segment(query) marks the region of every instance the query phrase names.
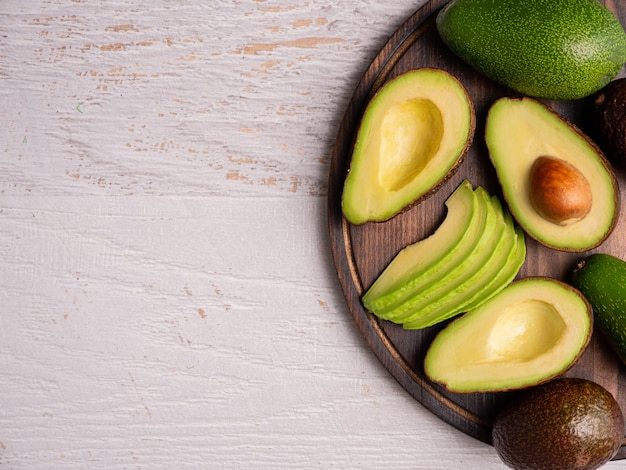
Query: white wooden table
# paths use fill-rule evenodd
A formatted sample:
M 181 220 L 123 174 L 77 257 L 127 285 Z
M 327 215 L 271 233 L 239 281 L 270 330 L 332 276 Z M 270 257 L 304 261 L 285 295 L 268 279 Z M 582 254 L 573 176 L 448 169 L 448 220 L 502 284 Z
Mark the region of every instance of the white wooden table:
M 0 469 L 90 468 L 411 469 L 504 469 L 493 449 L 441 422 L 400 388 L 367 347 L 345 306 L 331 259 L 326 221 L 328 163 L 339 122 L 360 76 L 383 43 L 425 1 L 267 0 L 0 0 Z M 614 462 L 607 469 L 625 468 L 623 463 Z

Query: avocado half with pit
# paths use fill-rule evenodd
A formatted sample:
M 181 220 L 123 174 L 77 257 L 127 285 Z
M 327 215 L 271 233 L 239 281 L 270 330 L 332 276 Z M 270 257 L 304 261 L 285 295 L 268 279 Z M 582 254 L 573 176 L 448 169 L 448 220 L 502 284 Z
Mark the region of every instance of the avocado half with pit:
M 443 384 L 448 390 L 459 393 L 504 391 L 524 388 L 543 383 L 564 373 L 574 364 L 589 344 L 593 328 L 593 318 L 590 304 L 580 292 L 567 284 L 550 278 L 535 277 L 513 282 L 485 303 L 446 326 L 433 340 L 424 358 L 424 369 L 427 376 L 435 382 Z
M 344 216 L 352 224 L 387 220 L 435 190 L 442 182 L 451 176 L 460 163 L 473 138 L 475 126 L 475 115 L 473 105 L 467 91 L 459 81 L 447 72 L 439 69 L 424 68 L 406 72 L 384 85 L 369 103 L 362 117 L 342 195 L 342 208 Z
M 615 225 L 619 210 L 619 193 L 618 184 L 611 166 L 598 146 L 578 128 L 565 120 L 541 102 L 530 98 L 505 98 L 495 101 L 488 113 L 485 135 L 488 150 L 505 198 L 514 217 L 529 235 L 544 245 L 561 251 L 578 252 L 589 250 L 598 246 L 608 237 Z

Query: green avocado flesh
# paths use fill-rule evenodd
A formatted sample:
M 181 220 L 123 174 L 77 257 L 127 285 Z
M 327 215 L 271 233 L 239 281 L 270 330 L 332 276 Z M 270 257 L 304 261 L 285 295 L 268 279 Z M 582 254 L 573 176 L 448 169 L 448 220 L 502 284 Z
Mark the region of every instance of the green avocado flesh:
M 622 361 L 626 366 L 626 262 L 612 255 L 600 253 L 591 254 L 579 264 L 572 276 L 572 284 L 584 294 L 591 304 L 593 308 L 595 322 L 599 330 L 603 333 Z
M 402 324 L 408 329 L 419 329 L 438 323 L 486 301 L 513 280 L 525 260 L 526 250 L 523 232 L 514 225 L 512 218 L 495 196 L 491 196 L 481 186 L 473 190 L 470 182 L 464 181 L 446 201 L 448 212 L 444 221 L 431 236 L 403 249 L 392 261 L 363 296 L 363 306 L 380 318 Z M 452 237 L 450 227 L 455 227 L 456 237 Z
M 497 413 L 492 430 L 493 446 L 504 463 L 512 469 L 593 470 L 600 468 L 616 455 L 624 439 L 624 416 L 619 404 L 609 391 L 597 383 L 583 378 L 563 377 L 521 392 L 505 403 Z
M 513 282 L 487 301 L 446 326 L 436 337 L 428 349 L 424 362 L 425 373 L 432 380 L 442 384 L 451 391 L 462 393 L 512 390 L 542 383 L 561 374 L 571 367 L 585 349 L 591 338 L 593 322 L 590 305 L 578 291 L 559 281 L 547 278 L 527 278 L 520 281 Z
M 609 163 L 596 145 L 587 137 L 540 102 L 529 98 L 501 98 L 494 103 L 488 113 L 485 136 L 489 154 L 509 208 L 516 220 L 529 235 L 548 247 L 563 251 L 585 251 L 597 246 L 605 240 L 614 228 L 619 208 L 619 193 L 616 178 Z M 590 210 L 584 217 L 565 223 L 556 223 L 543 216 L 535 207 L 531 198 L 531 170 L 540 157 L 547 157 L 571 164 L 587 181 L 591 196 Z M 565 188 L 572 184 L 570 179 L 558 176 L 545 191 L 550 190 L 555 182 Z
M 385 269 L 385 275 L 378 278 L 362 298 L 367 309 L 380 312 L 392 305 L 400 304 L 413 293 L 421 290 L 444 276 L 447 271 L 467 255 L 475 244 L 484 225 L 486 214 L 486 207 L 477 203 L 477 197 L 468 181 L 464 181 L 446 201 L 447 216 L 437 230 L 429 237 L 403 249 Z
M 360 224 L 370 221 L 385 221 L 431 192 L 456 169 L 473 137 L 475 122 L 473 106 L 467 92 L 458 80 L 443 70 L 425 68 L 406 72 L 384 85 L 369 103 L 360 124 L 342 197 L 342 210 L 349 223 Z
M 403 325 L 404 329 L 422 329 L 472 309 L 481 304 L 514 279 L 525 259 L 525 244 L 523 234 L 519 227 L 514 228 L 512 221 L 507 224 L 507 231 L 515 230 L 509 235 L 503 236 L 491 256 L 480 269 L 442 298 L 423 309 L 418 311 L 404 321 Z
M 412 311 L 428 305 L 444 295 L 451 289 L 473 274 L 479 267 L 479 261 L 487 258 L 488 254 L 482 247 L 488 243 L 492 245 L 498 240 L 503 228 L 502 224 L 497 220 L 498 215 L 490 203 L 490 197 L 483 188 L 477 188 L 476 192 L 479 204 L 486 210 L 485 224 L 479 235 L 476 243 L 471 251 L 437 281 L 431 283 L 401 302 L 379 312 L 379 316 L 384 319 L 393 320 L 399 323 L 403 323 L 402 319 L 406 319 L 407 315 Z M 454 285 L 449 283 L 454 280 Z
M 626 34 L 618 19 L 605 6 L 594 0 L 451 0 L 437 15 L 437 29 L 444 43 L 459 57 L 489 78 L 516 91 L 531 97 L 561 100 L 571 100 L 589 96 L 605 86 L 618 75 L 626 61 Z

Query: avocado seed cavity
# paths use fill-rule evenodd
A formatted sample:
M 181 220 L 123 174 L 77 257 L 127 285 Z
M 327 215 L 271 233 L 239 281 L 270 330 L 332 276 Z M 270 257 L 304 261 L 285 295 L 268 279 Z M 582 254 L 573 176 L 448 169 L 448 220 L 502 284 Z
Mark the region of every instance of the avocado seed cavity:
M 539 215 L 551 223 L 566 226 L 581 220 L 591 211 L 592 201 L 592 195 L 589 183 L 583 174 L 569 162 L 553 157 L 541 156 L 533 163 L 530 173 L 530 197 L 532 205 Z
M 386 113 L 383 118 L 380 131 L 380 160 L 379 181 L 382 187 L 389 191 L 398 191 L 414 180 L 438 151 L 443 137 L 443 119 L 440 109 L 429 99 L 413 99 L 402 102 L 391 107 Z
M 500 315 L 491 332 L 488 342 L 489 351 L 494 360 L 518 361 L 523 362 L 531 360 L 547 352 L 556 345 L 566 330 L 566 326 L 561 316 L 553 305 L 539 300 L 530 299 L 523 302 L 514 303 Z

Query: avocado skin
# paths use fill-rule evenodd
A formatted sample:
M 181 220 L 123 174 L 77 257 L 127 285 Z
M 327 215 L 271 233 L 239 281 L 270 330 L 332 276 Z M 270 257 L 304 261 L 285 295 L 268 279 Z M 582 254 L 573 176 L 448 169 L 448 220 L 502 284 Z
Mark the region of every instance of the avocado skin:
M 344 184 L 341 201 L 343 214 L 348 222 L 354 225 L 360 225 L 370 222 L 385 222 L 435 193 L 458 170 L 473 140 L 476 124 L 474 105 L 466 89 L 459 79 L 443 69 L 426 67 L 409 70 L 385 83 L 370 100 L 361 118 L 353 148 L 348 171 Z M 402 184 L 392 190 L 381 184 L 379 168 L 382 121 L 394 105 L 416 101 L 432 102 L 442 114 L 443 124 L 446 129 L 434 154 L 427 159 L 428 163 L 414 174 L 411 183 L 403 179 L 408 176 L 405 171 L 395 172 Z M 436 132 L 431 132 L 425 139 L 433 138 Z M 403 132 L 403 125 L 392 127 Z M 425 124 L 434 122 L 425 118 Z M 452 120 L 450 116 L 461 118 Z
M 614 256 L 602 253 L 593 253 L 579 263 L 572 275 L 572 285 L 580 290 L 592 305 L 595 323 L 619 356 L 622 362 L 626 365 L 626 262 Z
M 619 183 L 611 165 L 599 146 L 579 128 L 559 114 L 546 103 L 529 97 L 511 97 L 505 96 L 496 100 L 488 110 L 485 132 L 485 140 L 488 152 L 506 201 L 514 217 L 527 234 L 543 245 L 553 249 L 569 252 L 586 252 L 599 246 L 607 239 L 616 226 L 620 210 L 620 198 Z M 551 155 L 564 160 L 580 170 L 584 161 L 597 163 L 596 171 L 582 171 L 592 190 L 592 202 L 591 211 L 581 223 L 562 226 L 546 221 L 529 202 L 525 185 L 518 184 L 519 180 L 530 173 L 533 162 L 541 155 Z
M 605 150 L 612 163 L 619 164 L 626 169 L 626 78 L 620 78 L 613 81 L 598 93 L 594 102 L 594 120 L 598 130 L 600 143 Z
M 438 32 L 444 43 L 463 60 L 491 79 L 530 97 L 560 100 L 572 100 L 591 95 L 607 85 L 621 70 L 626 60 L 626 34 L 621 24 L 612 12 L 595 0 L 452 0 L 439 13 L 436 20 Z
M 493 444 L 500 457 L 507 466 L 517 470 L 593 470 L 599 468 L 614 457 L 619 449 L 624 435 L 624 418 L 618 403 L 610 393 L 597 383 L 581 378 L 559 378 L 545 384 L 526 390 L 503 406 L 496 416 L 492 432 Z

